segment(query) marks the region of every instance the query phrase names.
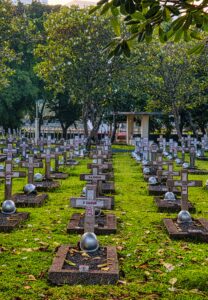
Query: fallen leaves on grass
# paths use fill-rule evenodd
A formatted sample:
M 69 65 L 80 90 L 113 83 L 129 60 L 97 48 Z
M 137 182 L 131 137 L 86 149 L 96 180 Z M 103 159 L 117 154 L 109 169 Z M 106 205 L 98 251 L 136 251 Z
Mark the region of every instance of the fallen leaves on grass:
M 169 281 L 169 282 L 172 286 L 175 285 L 176 281 L 177 283 L 177 278 L 173 277 L 175 278 L 171 278 Z
M 29 275 L 27 280 L 32 281 L 36 281 L 36 279 L 34 275 Z
M 69 260 L 65 259 L 65 261 L 68 265 L 72 266 L 76 266 L 76 264 Z

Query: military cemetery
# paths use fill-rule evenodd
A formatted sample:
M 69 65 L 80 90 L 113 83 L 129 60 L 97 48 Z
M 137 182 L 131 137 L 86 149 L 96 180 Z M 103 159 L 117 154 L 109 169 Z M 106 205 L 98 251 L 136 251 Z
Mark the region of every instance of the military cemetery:
M 195 300 L 208 299 L 208 35 L 208 4 L 206 0 L 172 0 L 168 1 L 144 0 L 100 0 L 46 0 L 1 0 L 0 5 L 0 210 L 0 300 L 160 300 Z

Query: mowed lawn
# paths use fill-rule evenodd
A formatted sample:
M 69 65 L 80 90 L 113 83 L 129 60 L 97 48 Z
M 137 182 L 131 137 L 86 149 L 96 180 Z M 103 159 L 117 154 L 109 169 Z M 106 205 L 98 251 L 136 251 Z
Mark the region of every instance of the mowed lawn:
M 86 166 L 89 159 L 80 160 L 80 165 L 65 169 L 70 175 L 68 179 L 61 182 L 61 188 L 56 191 L 49 193 L 49 201 L 42 208 L 32 208 L 18 209 L 18 211 L 30 211 L 30 219 L 20 228 L 10 233 L 0 233 L 0 300 L 48 299 L 53 300 L 110 299 L 114 300 L 131 299 L 208 299 L 208 244 L 186 241 L 174 241 L 170 240 L 163 226 L 162 219 L 168 216 L 177 216 L 174 214 L 158 213 L 153 201 L 153 197 L 147 195 L 147 184 L 143 179 L 141 172 L 141 166 L 132 159 L 129 153 L 116 153 L 113 158 L 116 190 L 115 200 L 115 213 L 118 218 L 118 234 L 98 237 L 101 245 L 115 245 L 118 251 L 120 274 L 120 280 L 117 285 L 101 286 L 52 286 L 47 279 L 47 274 L 58 246 L 62 244 L 76 245 L 81 236 L 66 234 L 66 227 L 71 215 L 76 210 L 69 207 L 69 197 L 79 195 L 85 183 L 79 180 L 79 173 L 89 173 Z M 208 191 L 203 188 L 191 188 L 189 198 L 196 206 L 197 212 L 194 217 L 208 217 Z M 21 191 L 25 181 L 24 179 L 15 179 L 13 191 Z M 203 180 L 204 184 L 208 176 L 190 176 L 190 178 Z M 196 162 L 199 166 L 208 169 L 208 162 Z M 4 188 L 1 184 L 0 189 L 2 201 Z

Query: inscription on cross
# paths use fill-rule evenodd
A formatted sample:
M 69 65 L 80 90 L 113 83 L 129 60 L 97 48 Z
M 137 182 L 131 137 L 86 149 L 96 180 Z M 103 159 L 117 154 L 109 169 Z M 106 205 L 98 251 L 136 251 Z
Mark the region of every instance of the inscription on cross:
M 176 187 L 181 187 L 181 209 L 184 210 L 188 210 L 188 188 L 191 187 L 201 187 L 202 185 L 202 181 L 200 180 L 188 180 L 188 171 L 186 170 L 182 170 L 181 173 L 181 180 L 168 180 L 167 182 L 167 186 L 171 188 Z
M 86 188 L 87 189 L 86 193 L 86 197 L 70 198 L 70 203 L 72 207 L 77 208 L 85 208 L 93 205 L 94 208 L 107 209 L 111 209 L 112 207 L 112 202 L 110 198 L 108 197 L 97 197 L 96 194 L 97 196 L 96 190 L 97 192 L 97 186 L 95 185 L 87 185 Z M 89 212 L 90 215 L 92 213 L 92 209 L 90 207 Z

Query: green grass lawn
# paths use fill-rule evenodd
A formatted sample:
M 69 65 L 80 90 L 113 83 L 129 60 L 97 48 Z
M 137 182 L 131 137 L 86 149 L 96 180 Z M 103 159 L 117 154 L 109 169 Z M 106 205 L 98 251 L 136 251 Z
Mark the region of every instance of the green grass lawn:
M 81 160 L 80 165 L 66 170 L 70 175 L 67 180 L 61 182 L 61 188 L 54 192 L 49 193 L 49 199 L 46 205 L 40 208 L 31 208 L 19 209 L 19 211 L 30 211 L 30 219 L 20 228 L 10 233 L 0 233 L 0 300 L 20 300 L 29 299 L 60 300 L 107 299 L 111 300 L 130 299 L 208 299 L 208 244 L 186 241 L 170 241 L 161 220 L 169 214 L 158 213 L 154 205 L 152 196 L 148 196 L 146 186 L 141 173 L 141 167 L 131 158 L 129 153 L 116 153 L 113 157 L 116 189 L 115 204 L 115 213 L 118 218 L 118 234 L 107 236 L 99 236 L 100 245 L 117 245 L 119 259 L 120 275 L 120 280 L 116 286 L 63 286 L 59 287 L 50 285 L 47 279 L 47 275 L 57 248 L 61 244 L 68 244 L 75 245 L 81 236 L 66 234 L 66 227 L 71 215 L 76 210 L 69 207 L 69 197 L 79 195 L 85 183 L 79 180 L 79 174 L 88 172 L 86 166 L 90 160 Z M 191 188 L 189 199 L 196 205 L 197 211 L 195 217 L 208 217 L 208 192 L 203 188 Z M 15 178 L 13 192 L 21 191 L 26 180 Z M 196 162 L 199 166 L 208 169 L 208 162 Z M 190 176 L 190 178 L 201 179 L 205 182 L 208 176 Z M 1 185 L 0 194 L 3 201 L 3 185 Z

